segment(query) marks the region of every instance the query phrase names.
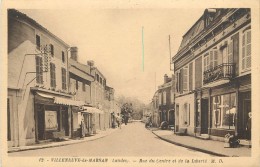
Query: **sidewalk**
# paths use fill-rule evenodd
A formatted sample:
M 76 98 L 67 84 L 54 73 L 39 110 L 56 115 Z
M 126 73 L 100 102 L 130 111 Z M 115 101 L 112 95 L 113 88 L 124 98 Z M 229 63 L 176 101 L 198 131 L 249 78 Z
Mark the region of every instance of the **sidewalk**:
M 102 138 L 109 135 L 117 130 L 119 128 L 112 129 L 111 127 L 110 129 L 98 131 L 95 135 L 83 138 L 77 139 L 65 139 L 64 141 L 54 142 L 49 142 L 32 145 L 28 146 L 12 147 L 8 148 L 8 153 L 16 152 L 21 151 L 31 150 L 47 148 L 53 147 L 57 147 L 62 146 L 74 144 L 84 142 L 90 141 Z
M 247 157 L 251 156 L 251 148 L 246 147 L 230 148 L 224 148 L 224 142 L 217 141 L 211 140 L 205 140 L 190 136 L 179 136 L 175 135 L 173 131 L 165 130 L 159 130 L 158 128 L 154 129 L 154 128 L 149 130 L 161 139 L 171 143 L 177 145 L 191 149 L 210 154 L 217 156 L 230 157 Z

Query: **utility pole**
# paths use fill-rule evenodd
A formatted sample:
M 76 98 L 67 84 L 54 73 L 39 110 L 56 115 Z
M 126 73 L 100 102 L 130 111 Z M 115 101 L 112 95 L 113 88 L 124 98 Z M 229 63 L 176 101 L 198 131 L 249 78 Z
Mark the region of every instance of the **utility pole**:
M 171 36 L 169 34 L 169 50 L 170 64 L 170 71 L 172 70 L 171 67 L 171 63 L 172 65 L 171 60 Z

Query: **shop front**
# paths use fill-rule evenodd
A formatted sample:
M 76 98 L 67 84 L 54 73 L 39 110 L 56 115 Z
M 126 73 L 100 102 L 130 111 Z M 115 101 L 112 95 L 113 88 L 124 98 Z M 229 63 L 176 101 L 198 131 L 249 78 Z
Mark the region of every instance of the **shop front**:
M 56 139 L 69 138 L 71 137 L 72 121 L 71 117 L 72 117 L 71 110 L 72 106 L 76 106 L 79 104 L 75 101 L 71 100 L 69 95 L 54 94 L 50 92 L 44 92 L 34 91 L 34 102 L 35 120 L 36 132 L 35 130 L 36 138 L 36 142 L 38 142 L 44 140 L 50 140 Z
M 85 121 L 83 122 L 84 128 L 83 126 L 84 136 L 87 136 L 94 135 L 96 130 L 95 123 L 96 122 L 95 119 L 94 114 L 103 114 L 103 111 L 93 107 L 89 106 L 81 106 L 80 110 L 82 117 L 82 121 Z

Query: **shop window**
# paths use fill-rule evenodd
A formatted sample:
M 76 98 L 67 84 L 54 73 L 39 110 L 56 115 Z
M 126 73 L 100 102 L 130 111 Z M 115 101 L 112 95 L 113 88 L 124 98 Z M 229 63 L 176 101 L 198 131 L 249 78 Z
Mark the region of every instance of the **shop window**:
M 66 69 L 65 68 L 61 68 L 62 72 L 62 89 L 65 90 L 66 90 Z
M 51 130 L 58 130 L 58 122 L 57 111 L 50 111 L 46 110 L 45 113 L 45 129 L 46 131 Z
M 248 30 L 244 32 L 242 36 L 242 71 L 245 71 L 250 69 L 251 67 L 251 30 Z
M 50 75 L 51 87 L 54 88 L 56 87 L 56 77 L 55 68 L 56 68 L 54 63 L 50 63 Z
M 36 82 L 39 84 L 43 84 L 43 70 L 42 57 L 36 56 Z
M 212 101 L 213 111 L 212 117 L 213 123 L 213 128 L 233 129 L 235 129 L 236 119 L 236 94 L 234 93 L 230 93 L 232 94 L 227 94 L 213 97 Z

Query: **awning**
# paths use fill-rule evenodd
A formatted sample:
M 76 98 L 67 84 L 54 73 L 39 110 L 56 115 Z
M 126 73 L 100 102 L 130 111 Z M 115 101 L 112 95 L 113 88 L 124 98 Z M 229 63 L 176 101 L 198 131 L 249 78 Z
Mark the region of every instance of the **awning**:
M 93 107 L 85 106 L 81 106 L 81 112 L 89 113 L 93 113 L 104 114 L 104 111 L 98 109 Z
M 67 98 L 59 97 L 54 95 L 44 94 L 46 93 L 41 93 L 37 92 L 38 95 L 45 98 L 52 99 L 53 99 L 55 104 L 69 105 L 74 106 L 81 106 L 85 104 L 83 101 L 79 101 L 73 100 Z

